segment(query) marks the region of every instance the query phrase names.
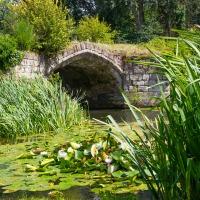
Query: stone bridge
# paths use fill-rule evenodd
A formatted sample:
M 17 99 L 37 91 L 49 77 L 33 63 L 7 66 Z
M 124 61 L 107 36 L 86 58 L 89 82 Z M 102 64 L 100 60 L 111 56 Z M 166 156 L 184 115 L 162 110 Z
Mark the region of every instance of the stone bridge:
M 125 61 L 125 55 L 113 53 L 99 47 L 98 45 L 87 42 L 81 42 L 69 47 L 61 52 L 57 56 L 51 57 L 44 56 L 44 54 L 26 53 L 21 64 L 15 67 L 15 73 L 19 76 L 33 77 L 39 74 L 43 74 L 47 77 L 58 72 L 63 81 L 63 85 L 69 90 L 74 92 L 85 93 L 85 100 L 89 101 L 90 108 L 120 108 L 124 107 L 124 102 L 118 88 L 121 87 L 129 97 L 133 104 L 144 107 L 152 106 L 156 103 L 151 97 L 160 95 L 159 88 L 157 87 L 150 88 L 148 87 L 157 83 L 157 77 L 159 77 L 160 81 L 164 80 L 163 76 L 155 73 L 155 69 L 152 67 L 144 67 L 141 65 L 130 63 Z M 168 86 L 164 84 L 164 90 L 167 94 L 169 91 Z M 132 55 L 131 59 L 135 59 L 137 57 Z

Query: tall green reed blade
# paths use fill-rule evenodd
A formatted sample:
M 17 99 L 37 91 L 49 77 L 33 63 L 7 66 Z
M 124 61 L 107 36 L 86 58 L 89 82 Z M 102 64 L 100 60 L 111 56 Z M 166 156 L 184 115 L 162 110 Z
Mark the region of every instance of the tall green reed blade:
M 150 65 L 163 70 L 163 73 L 170 86 L 170 95 L 166 97 L 162 89 L 162 83 L 156 84 L 160 86 L 161 96 L 157 98 L 159 107 L 159 115 L 153 124 L 146 116 L 142 115 L 143 123 L 136 113 L 138 112 L 142 112 L 130 104 L 130 102 L 122 90 L 121 92 L 128 106 L 145 136 L 145 140 L 134 130 L 132 130 L 134 135 L 138 135 L 138 140 L 142 142 L 142 147 L 138 145 L 135 141 L 128 143 L 129 147 L 128 153 L 135 162 L 144 178 L 146 179 L 145 169 L 148 169 L 151 173 L 152 177 L 152 181 L 146 181 L 147 184 L 152 193 L 152 198 L 157 199 L 171 200 L 172 199 L 198 199 L 200 195 L 200 153 L 199 149 L 200 143 L 200 80 L 199 76 L 200 72 L 200 53 L 196 38 L 195 37 L 195 42 L 181 38 L 179 42 L 185 42 L 191 49 L 193 56 L 189 55 L 185 55 L 180 52 L 177 52 L 177 56 L 168 56 L 162 57 L 157 55 L 152 52 L 152 58 L 158 63 L 151 62 L 131 61 L 139 64 Z M 128 141 L 127 137 L 125 133 L 121 134 L 120 130 L 121 137 Z M 117 128 L 116 121 L 113 126 Z M 114 137 L 118 138 L 119 137 L 116 133 Z M 150 145 L 147 145 L 146 141 L 148 141 Z M 126 123 L 129 128 L 131 126 Z M 113 125 L 113 120 L 110 121 Z M 137 159 L 139 155 L 140 160 Z

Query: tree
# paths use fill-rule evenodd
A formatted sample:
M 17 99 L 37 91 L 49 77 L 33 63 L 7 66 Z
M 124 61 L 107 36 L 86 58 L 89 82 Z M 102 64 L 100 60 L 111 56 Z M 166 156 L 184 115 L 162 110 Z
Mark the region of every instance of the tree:
M 7 20 L 8 17 L 10 13 L 9 8 L 8 10 L 7 4 L 11 2 L 8 0 L 1 0 L 0 3 L 0 32 L 3 33 L 4 33 L 7 28 L 7 24 L 9 27 L 9 24 Z
M 137 30 L 138 31 L 140 31 L 142 27 L 143 26 L 145 21 L 144 8 L 145 4 L 144 6 L 144 0 L 132 0 L 131 3 L 132 12 L 133 12 L 136 24 Z
M 18 19 L 27 19 L 33 27 L 36 37 L 34 48 L 35 50 L 42 51 L 48 54 L 55 53 L 64 48 L 65 48 L 69 40 L 73 23 L 72 19 L 66 19 L 67 14 L 68 16 L 69 11 L 65 8 L 59 7 L 51 0 L 22 0 L 14 6 L 10 6 L 10 9 L 18 15 Z
M 195 0 L 189 1 L 191 0 L 185 0 L 186 14 L 186 26 L 189 27 L 193 26 L 195 24 L 200 24 L 200 0 Z
M 71 16 L 72 16 L 76 23 L 77 25 L 78 23 L 78 21 L 82 19 L 82 17 L 86 15 L 89 16 L 94 16 L 95 14 L 94 12 L 95 8 L 95 4 L 93 0 L 58 0 L 54 0 L 55 4 L 56 2 L 58 6 L 62 5 L 64 9 L 64 7 L 68 8 L 70 11 Z
M 161 1 L 157 0 L 157 9 L 156 7 L 157 13 L 157 19 L 163 28 L 165 34 L 167 35 L 171 35 L 172 33 L 170 30 L 173 28 L 184 29 L 185 27 L 185 5 L 179 0 L 165 0 Z

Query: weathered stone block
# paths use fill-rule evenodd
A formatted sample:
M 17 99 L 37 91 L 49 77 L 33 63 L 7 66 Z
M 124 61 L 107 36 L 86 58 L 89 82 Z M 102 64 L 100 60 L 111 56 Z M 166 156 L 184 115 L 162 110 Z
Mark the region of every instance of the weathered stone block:
M 153 87 L 149 87 L 149 91 L 152 92 L 159 92 L 160 91 L 159 86 L 151 86 Z
M 158 74 L 150 74 L 149 79 L 150 80 L 159 80 L 157 79 L 162 80 L 162 75 Z
M 142 91 L 143 92 L 147 92 L 148 90 L 148 86 L 138 86 L 138 90 L 139 92 Z
M 129 81 L 130 80 L 130 76 L 128 75 L 126 75 L 126 81 Z
M 144 81 L 144 85 L 148 85 L 149 86 L 157 84 L 157 80 L 147 80 L 149 81 Z
M 130 79 L 134 81 L 141 81 L 143 78 L 144 77 L 140 74 L 133 74 L 135 75 L 130 75 Z
M 144 86 L 144 81 L 132 81 L 133 85 Z
M 151 73 L 149 74 L 154 73 L 155 69 L 155 67 L 148 67 L 147 69 L 146 67 L 146 72 L 144 72 L 148 74 Z
M 145 72 L 146 71 L 144 67 L 140 66 L 134 66 L 133 69 L 134 69 L 134 73 L 137 74 L 144 74 Z
M 144 81 L 148 81 L 150 79 L 150 75 L 148 74 L 143 74 L 143 79 Z

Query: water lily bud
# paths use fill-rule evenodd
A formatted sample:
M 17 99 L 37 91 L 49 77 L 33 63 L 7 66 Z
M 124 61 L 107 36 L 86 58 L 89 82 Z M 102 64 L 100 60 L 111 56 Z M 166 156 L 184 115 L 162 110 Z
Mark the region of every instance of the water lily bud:
M 40 152 L 41 156 L 42 154 L 43 156 L 49 154 L 45 151 Z
M 109 165 L 108 168 L 108 174 L 114 173 L 113 172 L 118 170 L 118 166 L 116 165 Z
M 103 149 L 105 150 L 106 149 L 108 145 L 107 141 L 106 141 L 104 142 L 103 143 Z
M 82 145 L 74 142 L 70 142 L 71 147 L 76 150 L 77 149 L 79 149 Z
M 98 153 L 97 145 L 95 144 L 93 144 L 91 148 L 91 153 L 92 157 L 95 157 Z
M 101 155 L 104 161 L 108 158 L 108 156 L 105 152 L 101 152 Z

